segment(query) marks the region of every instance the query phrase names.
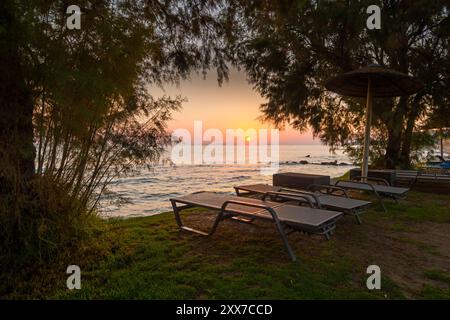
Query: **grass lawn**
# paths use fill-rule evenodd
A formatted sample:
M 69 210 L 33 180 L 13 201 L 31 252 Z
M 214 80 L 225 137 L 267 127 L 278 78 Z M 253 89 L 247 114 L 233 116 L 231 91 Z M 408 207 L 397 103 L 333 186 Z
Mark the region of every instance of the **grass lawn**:
M 450 299 L 450 196 L 411 192 L 408 197 L 397 205 L 387 200 L 389 212 L 384 214 L 375 204 L 363 217 L 363 225 L 357 225 L 352 217 L 347 216 L 339 221 L 335 233 L 329 242 L 318 236 L 309 236 L 297 233 L 291 234 L 289 240 L 298 258 L 296 263 L 291 262 L 273 225 L 266 222 L 257 222 L 251 225 L 225 220 L 212 237 L 208 238 L 177 230 L 172 213 L 166 213 L 151 217 L 107 220 L 102 222 L 93 236 L 76 247 L 70 248 L 50 265 L 22 271 L 20 280 L 3 297 L 14 298 L 101 299 L 319 299 L 398 299 L 411 298 Z M 184 215 L 186 222 L 199 228 L 207 229 L 214 217 L 210 211 L 192 209 Z M 81 266 L 82 290 L 66 290 L 66 268 L 70 263 Z M 380 265 L 382 275 L 382 289 L 369 291 L 366 287 L 366 267 L 372 264 Z M 357 194 L 361 199 L 367 196 Z

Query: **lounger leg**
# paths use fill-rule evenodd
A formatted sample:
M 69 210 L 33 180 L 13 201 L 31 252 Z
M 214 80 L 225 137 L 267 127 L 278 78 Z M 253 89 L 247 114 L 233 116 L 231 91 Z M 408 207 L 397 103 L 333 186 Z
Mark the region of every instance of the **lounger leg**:
M 237 217 L 232 217 L 233 220 L 236 221 L 249 224 L 253 222 L 256 219 L 252 218 L 247 218 L 249 219 L 245 218 Z
M 387 212 L 387 210 L 381 196 L 378 194 L 379 193 L 375 191 L 375 195 L 376 195 L 382 208 L 385 211 L 383 212 Z
M 384 203 L 381 198 L 379 200 L 382 207 L 385 213 L 386 212 L 387 213 L 388 212 L 386 208 Z
M 175 217 L 177 224 L 180 228 L 183 226 L 180 215 L 179 216 L 179 211 L 180 211 L 177 206 L 175 201 L 171 201 L 172 206 Z
M 330 236 L 333 235 L 335 227 L 336 227 L 335 223 L 333 223 L 333 224 L 325 226 L 322 229 L 322 234 L 325 236 L 326 240 L 330 240 Z
M 224 214 L 223 210 L 221 210 L 217 216 L 215 220 L 212 228 L 208 234 L 208 236 L 211 236 L 216 230 L 218 225 L 222 219 Z
M 352 213 L 352 214 L 355 218 L 357 222 L 357 224 L 361 225 L 362 223 L 362 221 L 359 215 L 363 212 L 363 211 L 355 209 L 353 209 L 351 213 Z
M 277 220 L 275 222 L 277 229 L 281 236 L 285 247 L 290 257 L 293 262 L 297 260 L 295 255 L 289 243 L 285 231 L 284 233 L 284 228 L 282 224 Z
M 205 236 L 209 236 L 213 234 L 215 231 L 219 222 L 221 221 L 223 217 L 223 213 L 219 212 L 214 222 L 212 229 L 208 232 L 206 232 L 192 228 L 188 227 L 184 225 L 181 219 L 180 214 L 181 209 L 177 206 L 175 201 L 171 201 L 176 221 L 180 229 L 198 234 Z

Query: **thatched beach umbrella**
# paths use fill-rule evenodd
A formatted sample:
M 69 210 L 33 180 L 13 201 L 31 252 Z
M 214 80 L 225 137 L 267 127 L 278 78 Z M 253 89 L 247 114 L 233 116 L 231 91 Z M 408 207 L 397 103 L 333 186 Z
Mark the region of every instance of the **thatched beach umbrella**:
M 369 145 L 370 139 L 370 129 L 372 114 L 373 97 L 387 97 L 406 96 L 411 95 L 419 91 L 423 88 L 422 82 L 406 74 L 385 68 L 379 65 L 370 65 L 366 67 L 339 75 L 331 79 L 325 83 L 325 87 L 329 90 L 342 95 L 356 97 L 367 97 L 366 110 L 365 133 L 363 154 L 362 177 L 368 177 L 368 172 Z

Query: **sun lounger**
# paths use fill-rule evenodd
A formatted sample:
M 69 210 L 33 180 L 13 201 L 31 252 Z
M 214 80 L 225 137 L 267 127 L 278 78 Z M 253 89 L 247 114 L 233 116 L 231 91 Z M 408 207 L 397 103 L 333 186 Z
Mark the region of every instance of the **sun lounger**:
M 387 212 L 387 210 L 383 202 L 382 198 L 386 197 L 393 199 L 397 202 L 397 200 L 405 197 L 407 193 L 410 189 L 408 188 L 396 187 L 390 186 L 388 182 L 383 179 L 376 178 L 370 177 L 362 178 L 364 177 L 356 177 L 356 180 L 340 180 L 336 181 L 334 185 L 348 190 L 352 190 L 365 191 L 373 193 L 377 198 L 384 211 Z M 368 183 L 370 180 L 376 183 Z M 364 178 L 366 181 L 362 181 Z M 376 184 L 381 183 L 380 182 L 384 184 Z
M 382 178 L 381 182 L 386 185 L 402 187 L 406 187 L 412 190 L 412 189 L 416 188 L 422 191 L 434 192 L 434 190 L 440 191 L 439 188 L 447 189 L 450 182 L 450 173 L 440 169 L 433 170 L 429 169 L 425 170 L 420 170 L 379 169 L 375 170 L 369 170 L 369 178 Z M 350 181 L 361 175 L 361 169 L 352 169 L 350 172 Z
M 338 211 L 354 216 L 359 224 L 361 224 L 360 214 L 364 213 L 367 208 L 371 205 L 371 202 L 362 200 L 349 198 L 348 195 L 344 189 L 337 187 L 317 185 L 311 185 L 309 190 L 316 190 L 316 192 L 310 192 L 291 189 L 277 186 L 273 186 L 265 184 L 255 184 L 251 185 L 235 186 L 234 188 L 238 196 L 244 196 L 254 194 L 264 195 L 268 193 L 272 193 L 271 199 L 275 201 L 294 201 L 303 204 L 307 202 L 304 197 L 307 197 L 309 200 L 315 207 Z M 335 195 L 337 191 L 341 195 Z M 320 192 L 324 189 L 326 193 Z M 335 192 L 334 195 L 330 193 Z
M 310 234 L 319 234 L 324 235 L 328 240 L 335 227 L 336 221 L 342 216 L 342 212 L 331 211 L 307 207 L 304 207 L 257 199 L 239 197 L 235 196 L 218 194 L 210 192 L 199 192 L 180 197 L 170 199 L 173 209 L 176 221 L 180 229 L 206 236 L 211 236 L 215 231 L 220 221 L 228 218 L 239 217 L 249 218 L 250 220 L 259 219 L 270 221 L 274 223 L 292 260 L 297 260 L 287 240 L 288 228 L 292 231 L 301 231 Z M 180 212 L 185 209 L 193 207 L 208 208 L 218 212 L 212 227 L 208 232 L 198 230 L 185 226 L 181 219 Z

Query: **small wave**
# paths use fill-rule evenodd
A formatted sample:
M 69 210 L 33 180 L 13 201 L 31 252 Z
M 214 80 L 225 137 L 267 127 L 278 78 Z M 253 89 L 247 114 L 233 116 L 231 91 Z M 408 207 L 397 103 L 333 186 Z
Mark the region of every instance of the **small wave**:
M 180 194 L 182 193 L 174 192 L 172 193 L 147 193 L 141 196 L 141 198 L 146 199 L 156 198 L 157 199 L 174 197 L 182 195 Z
M 240 175 L 242 176 L 238 176 L 227 178 L 226 180 L 231 182 L 232 181 L 239 181 L 245 179 L 250 179 L 251 177 L 252 176 L 244 175 Z

